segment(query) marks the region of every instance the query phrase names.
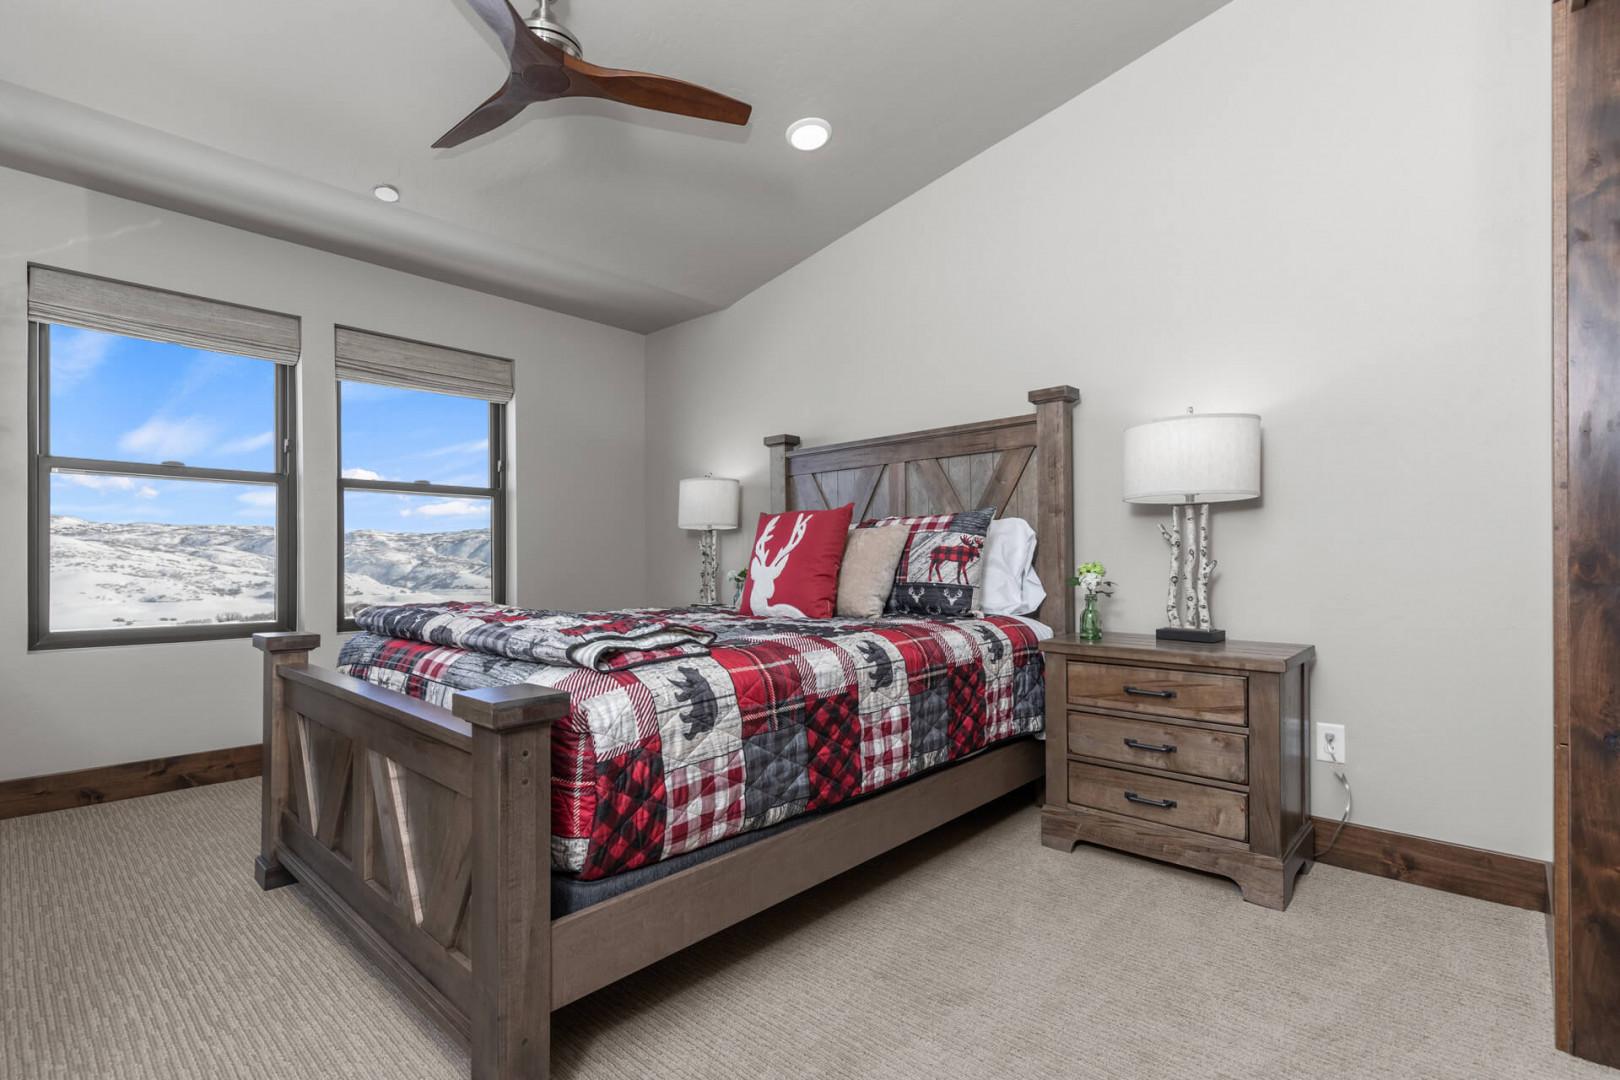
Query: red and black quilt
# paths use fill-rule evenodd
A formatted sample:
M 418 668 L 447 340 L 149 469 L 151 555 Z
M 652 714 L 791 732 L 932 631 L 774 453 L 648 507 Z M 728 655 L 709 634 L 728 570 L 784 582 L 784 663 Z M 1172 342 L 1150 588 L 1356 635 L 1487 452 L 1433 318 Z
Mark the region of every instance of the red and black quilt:
M 572 715 L 553 729 L 553 865 L 587 879 L 604 877 L 864 795 L 1009 739 L 1041 731 L 1044 711 L 1043 668 L 1035 632 L 1023 621 L 1003 616 L 947 621 L 910 618 L 804 620 L 754 617 L 714 610 L 622 612 L 627 619 L 678 624 L 714 634 L 708 653 L 614 671 L 544 665 L 495 653 L 363 632 L 345 642 L 338 667 L 349 675 L 446 707 L 455 691 L 527 682 L 571 693 Z

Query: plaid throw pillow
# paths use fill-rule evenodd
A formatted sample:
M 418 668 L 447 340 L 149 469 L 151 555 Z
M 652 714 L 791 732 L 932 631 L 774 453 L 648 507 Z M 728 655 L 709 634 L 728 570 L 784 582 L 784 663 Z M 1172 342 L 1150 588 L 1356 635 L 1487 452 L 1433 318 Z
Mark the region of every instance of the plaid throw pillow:
M 884 614 L 932 617 L 975 617 L 979 615 L 985 538 L 994 515 L 993 507 L 954 514 L 881 518 L 862 521 L 857 528 L 906 526 L 910 533 L 901 554 Z

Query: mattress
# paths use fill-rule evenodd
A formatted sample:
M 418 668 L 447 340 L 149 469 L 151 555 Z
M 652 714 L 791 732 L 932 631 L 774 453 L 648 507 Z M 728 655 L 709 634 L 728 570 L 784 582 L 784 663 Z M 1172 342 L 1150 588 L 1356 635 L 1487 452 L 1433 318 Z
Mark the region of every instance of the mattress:
M 352 676 L 447 708 L 456 691 L 523 682 L 552 687 L 571 694 L 571 714 L 553 729 L 552 852 L 554 867 L 585 882 L 634 871 L 859 798 L 1043 727 L 1044 695 L 1038 625 L 1009 615 L 950 621 L 909 618 L 806 620 L 744 616 L 727 610 L 636 611 L 640 617 L 663 615 L 717 634 L 709 653 L 612 672 L 548 665 L 428 642 L 361 633 L 344 643 L 338 669 Z

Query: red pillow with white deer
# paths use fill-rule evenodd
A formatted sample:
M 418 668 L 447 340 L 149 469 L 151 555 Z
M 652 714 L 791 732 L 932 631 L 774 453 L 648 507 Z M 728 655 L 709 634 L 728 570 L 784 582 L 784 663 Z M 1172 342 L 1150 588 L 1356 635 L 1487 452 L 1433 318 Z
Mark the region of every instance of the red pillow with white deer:
M 835 613 L 838 578 L 854 506 L 846 505 L 835 509 L 820 511 L 797 511 L 760 515 L 740 612 L 759 616 L 824 619 Z
M 911 530 L 897 567 L 894 585 L 885 608 L 885 614 L 930 617 L 976 617 L 980 612 L 980 590 L 984 566 L 983 554 L 988 528 L 994 516 L 993 507 L 953 514 L 909 517 L 894 517 L 862 521 L 859 528 L 901 525 Z

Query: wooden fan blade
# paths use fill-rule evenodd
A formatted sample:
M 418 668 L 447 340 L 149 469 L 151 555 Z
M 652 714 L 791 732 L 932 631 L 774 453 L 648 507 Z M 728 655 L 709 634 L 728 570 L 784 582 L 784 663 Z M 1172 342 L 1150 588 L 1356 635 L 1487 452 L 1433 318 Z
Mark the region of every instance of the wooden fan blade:
M 569 96 L 593 96 L 648 109 L 736 125 L 746 125 L 751 115 L 751 105 L 697 85 L 672 78 L 639 72 L 606 68 L 563 54 L 563 65 L 575 77 Z
M 476 109 L 432 144 L 434 149 L 443 149 L 457 146 L 504 124 L 515 117 L 528 105 L 539 99 L 531 93 L 518 77 L 514 76 L 499 90 Z

